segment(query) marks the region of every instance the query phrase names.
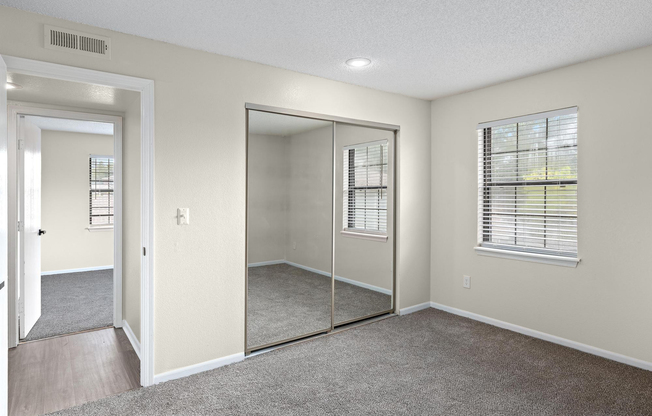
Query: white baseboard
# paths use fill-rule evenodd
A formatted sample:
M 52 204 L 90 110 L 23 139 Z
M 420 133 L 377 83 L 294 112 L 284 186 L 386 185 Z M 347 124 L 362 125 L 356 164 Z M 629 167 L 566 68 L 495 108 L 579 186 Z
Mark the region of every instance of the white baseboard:
M 271 261 L 266 261 L 253 263 L 249 263 L 248 266 L 249 267 L 257 267 L 270 265 L 283 264 L 287 262 L 284 260 L 273 260 Z
M 245 357 L 244 353 L 242 352 L 213 360 L 169 371 L 164 373 L 158 374 L 154 376 L 154 384 L 156 384 L 164 382 L 189 376 L 195 374 L 215 369 L 227 365 L 238 362 L 243 361 Z
M 285 261 L 285 264 L 305 270 L 318 274 L 323 275 L 329 277 L 331 276 L 331 273 L 300 264 L 288 261 Z M 337 281 L 337 277 L 336 275 L 336 279 Z
M 400 309 L 399 311 L 399 315 L 406 315 L 432 307 L 430 302 L 425 302 L 423 303 L 404 308 Z
M 335 280 L 347 283 L 356 286 L 382 293 L 386 295 L 392 295 L 392 290 L 386 289 L 376 286 L 357 281 L 339 276 L 335 276 Z
M 83 272 L 105 270 L 113 269 L 115 267 L 112 265 L 109 265 L 105 266 L 101 266 L 85 268 L 69 269 L 65 270 L 61 270 L 42 272 L 41 274 L 42 276 L 62 274 L 81 272 Z
M 126 320 L 123 320 L 122 327 L 134 350 L 140 359 L 141 355 L 140 353 L 141 349 L 140 343 Z
M 435 302 L 430 302 L 430 307 L 485 323 L 529 336 L 550 342 L 578 350 L 587 353 L 646 370 L 652 371 L 652 363 L 606 350 L 538 331 L 470 312 L 440 304 Z
M 249 263 L 247 267 L 257 267 L 271 265 L 281 264 L 285 264 L 312 272 L 318 274 L 330 277 L 331 273 L 296 263 L 290 262 L 286 260 L 275 260 L 271 261 L 267 261 L 254 263 Z M 335 280 L 340 281 L 360 287 L 388 295 L 392 295 L 392 290 L 387 289 L 346 278 L 339 276 L 335 276 Z
M 360 287 L 388 295 L 392 295 L 392 291 L 387 289 L 346 278 L 336 275 L 334 280 L 340 281 Z M 284 263 L 289 265 L 309 271 L 318 274 L 330 277 L 332 273 L 305 266 L 300 264 L 287 261 L 284 261 Z

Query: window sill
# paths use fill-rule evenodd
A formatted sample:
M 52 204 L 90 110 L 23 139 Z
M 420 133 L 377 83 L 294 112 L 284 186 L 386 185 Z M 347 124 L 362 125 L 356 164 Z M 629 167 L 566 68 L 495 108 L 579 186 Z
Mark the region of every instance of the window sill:
M 105 231 L 113 231 L 115 227 L 111 226 L 96 226 L 94 227 L 86 227 L 86 230 L 90 231 L 88 232 Z
M 575 268 L 581 259 L 575 258 L 542 254 L 498 249 L 483 247 L 475 247 L 474 249 L 479 255 L 516 260 L 540 263 Z
M 355 238 L 368 240 L 372 241 L 383 242 L 387 242 L 388 236 L 386 235 L 366 233 L 346 230 L 342 230 L 340 233 L 345 237 Z

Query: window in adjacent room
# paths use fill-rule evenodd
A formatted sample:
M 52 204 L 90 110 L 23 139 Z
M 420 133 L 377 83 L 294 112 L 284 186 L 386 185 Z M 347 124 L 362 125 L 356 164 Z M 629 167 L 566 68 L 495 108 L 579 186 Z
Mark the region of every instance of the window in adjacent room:
M 577 194 L 578 190 L 577 161 L 577 107 L 478 125 L 479 145 L 479 211 L 478 238 L 480 246 L 485 247 L 577 258 L 578 243 L 577 234 Z
M 89 223 L 91 228 L 104 228 L 113 227 L 114 221 L 114 161 L 113 156 L 103 156 L 91 155 L 89 158 L 89 176 L 90 180 L 89 195 Z
M 387 235 L 387 227 L 388 140 L 373 142 L 344 147 L 343 156 L 343 231 Z

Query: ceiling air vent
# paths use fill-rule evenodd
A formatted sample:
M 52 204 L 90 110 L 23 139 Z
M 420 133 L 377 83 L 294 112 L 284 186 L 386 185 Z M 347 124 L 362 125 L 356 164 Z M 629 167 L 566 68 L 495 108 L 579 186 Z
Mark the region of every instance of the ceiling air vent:
M 110 38 L 46 25 L 44 25 L 44 45 L 46 49 L 63 50 L 89 56 L 102 57 L 100 58 L 111 59 L 111 40 Z

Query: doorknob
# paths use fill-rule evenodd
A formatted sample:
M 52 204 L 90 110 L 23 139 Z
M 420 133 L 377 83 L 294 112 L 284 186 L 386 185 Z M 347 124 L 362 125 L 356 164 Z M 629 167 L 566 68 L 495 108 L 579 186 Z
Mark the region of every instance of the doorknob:
M 46 231 L 41 229 L 39 229 L 38 234 L 39 236 L 43 234 L 46 234 Z

